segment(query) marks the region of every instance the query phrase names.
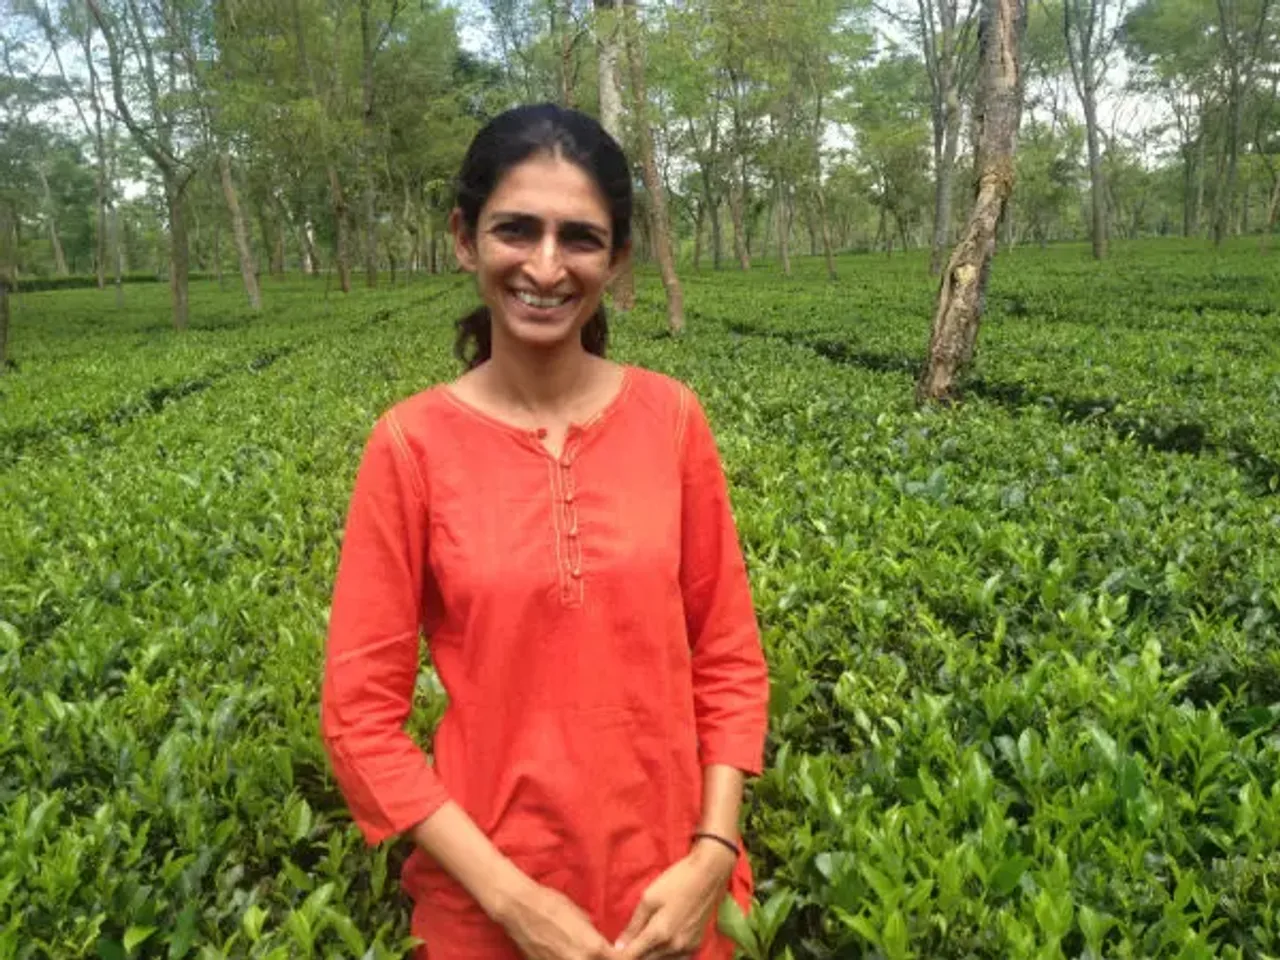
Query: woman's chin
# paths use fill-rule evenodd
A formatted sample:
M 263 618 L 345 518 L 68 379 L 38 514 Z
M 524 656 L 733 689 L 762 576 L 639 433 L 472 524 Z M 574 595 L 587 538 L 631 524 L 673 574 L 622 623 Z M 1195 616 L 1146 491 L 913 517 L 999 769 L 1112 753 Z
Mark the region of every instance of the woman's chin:
M 501 322 L 507 333 L 516 343 L 535 348 L 550 349 L 579 339 L 585 322 L 573 311 L 562 309 L 548 311 L 510 311 Z

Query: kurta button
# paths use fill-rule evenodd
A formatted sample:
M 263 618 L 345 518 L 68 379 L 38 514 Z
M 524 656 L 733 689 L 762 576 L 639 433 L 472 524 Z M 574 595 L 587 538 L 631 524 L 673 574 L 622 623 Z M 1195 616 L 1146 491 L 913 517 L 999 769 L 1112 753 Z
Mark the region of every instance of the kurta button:
M 574 502 L 574 494 L 571 490 L 565 494 L 565 502 L 570 504 Z
M 575 578 L 581 578 L 581 568 L 575 568 L 571 571 L 571 575 Z

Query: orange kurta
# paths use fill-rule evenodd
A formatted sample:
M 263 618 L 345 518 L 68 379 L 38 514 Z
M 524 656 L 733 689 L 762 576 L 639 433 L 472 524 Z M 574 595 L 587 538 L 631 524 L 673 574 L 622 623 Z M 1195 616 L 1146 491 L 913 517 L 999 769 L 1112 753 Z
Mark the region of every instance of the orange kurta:
M 559 459 L 547 452 L 536 434 L 489 418 L 438 385 L 399 404 L 379 419 L 369 439 L 352 496 L 333 601 L 322 700 L 322 730 L 336 777 L 365 839 L 373 844 L 418 824 L 449 798 L 460 804 L 497 846 L 532 878 L 571 897 L 610 942 L 622 932 L 648 883 L 688 852 L 701 809 L 702 765 L 729 764 L 753 775 L 760 772 L 767 715 L 768 680 L 746 573 L 715 442 L 701 407 L 689 389 L 662 375 L 627 366 L 618 396 L 592 422 L 571 427 Z M 416 903 L 412 925 L 433 960 L 515 960 L 516 948 L 467 893 L 420 851 L 414 851 L 402 881 Z M 434 765 L 404 729 L 419 671 L 422 634 L 450 701 L 433 742 Z M 749 867 L 741 855 L 730 890 L 745 907 L 752 886 Z M 710 930 L 699 960 L 731 957 L 729 940 Z

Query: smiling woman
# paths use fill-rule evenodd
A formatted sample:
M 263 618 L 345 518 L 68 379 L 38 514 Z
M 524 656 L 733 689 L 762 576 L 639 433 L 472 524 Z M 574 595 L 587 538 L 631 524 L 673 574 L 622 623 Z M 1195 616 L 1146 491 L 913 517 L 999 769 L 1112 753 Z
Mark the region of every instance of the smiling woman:
M 475 273 L 484 305 L 460 321 L 456 351 L 471 369 L 490 358 L 495 324 L 506 329 L 515 299 L 536 310 L 568 309 L 557 316 L 537 319 L 565 322 L 558 330 L 580 327 L 583 348 L 602 357 L 607 345 L 607 320 L 600 294 L 630 253 L 632 204 L 631 172 L 621 149 L 591 117 L 547 105 L 513 111 L 498 117 L 475 138 L 465 158 L 457 185 L 457 205 L 451 218 L 456 253 L 463 268 Z M 539 339 L 544 343 L 557 340 L 544 330 Z M 500 337 L 519 328 L 496 331 Z
M 403 832 L 417 845 L 402 880 L 415 901 L 413 929 L 431 960 L 653 960 L 671 957 L 729 960 L 733 947 L 714 922 L 727 893 L 747 908 L 753 881 L 737 831 L 744 776 L 761 772 L 769 684 L 747 577 L 716 445 L 700 405 L 687 387 L 663 375 L 607 361 L 603 290 L 630 250 L 631 180 L 623 152 L 592 118 L 550 105 L 502 114 L 477 136 L 463 165 L 452 224 L 458 260 L 475 278 L 484 307 L 459 322 L 458 354 L 468 369 L 457 379 L 403 400 L 376 423 L 356 479 L 333 599 L 322 701 L 322 728 L 333 768 L 356 821 L 371 844 Z M 424 634 L 449 701 L 428 760 L 406 731 Z

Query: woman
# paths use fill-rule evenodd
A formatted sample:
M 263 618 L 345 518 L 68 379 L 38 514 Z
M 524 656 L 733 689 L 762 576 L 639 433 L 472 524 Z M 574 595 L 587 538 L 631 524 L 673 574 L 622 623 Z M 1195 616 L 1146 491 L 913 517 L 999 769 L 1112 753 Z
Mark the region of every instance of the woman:
M 333 601 L 322 698 L 323 733 L 335 775 L 368 842 L 407 832 L 416 844 L 402 881 L 415 901 L 412 928 L 431 960 L 651 960 L 662 957 L 730 958 L 733 946 L 714 926 L 726 891 L 747 906 L 752 880 L 737 832 L 744 776 L 760 772 L 769 686 L 748 584 L 714 440 L 700 406 L 688 389 L 665 376 L 605 360 L 607 333 L 601 295 L 630 252 L 631 174 L 619 146 L 588 116 L 545 104 L 506 112 L 478 133 L 463 163 L 451 225 L 459 264 L 474 274 L 484 306 L 459 322 L 458 352 L 469 368 L 458 380 L 407 399 L 382 416 L 372 432 L 355 482 Z M 434 766 L 404 730 L 419 669 L 422 634 L 450 701 L 434 739 Z

